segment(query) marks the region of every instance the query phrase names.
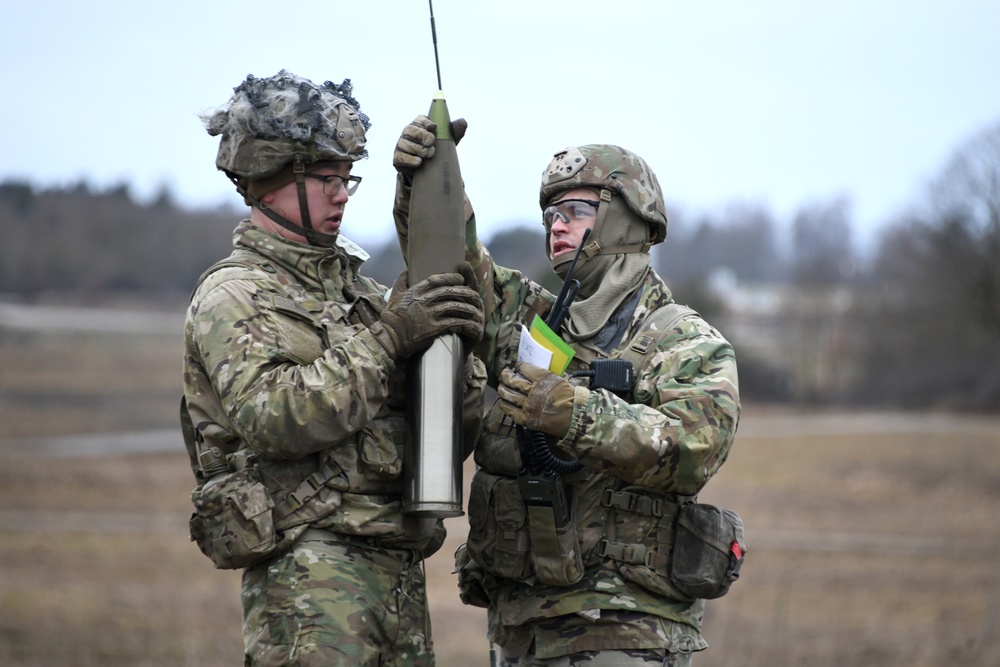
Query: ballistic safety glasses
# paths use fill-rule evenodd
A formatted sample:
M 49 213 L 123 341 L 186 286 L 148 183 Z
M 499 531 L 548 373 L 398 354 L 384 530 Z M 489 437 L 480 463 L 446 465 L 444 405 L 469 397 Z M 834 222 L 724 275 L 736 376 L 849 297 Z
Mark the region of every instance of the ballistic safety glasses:
M 585 224 L 593 224 L 596 220 L 597 212 L 600 202 L 586 199 L 565 199 L 543 209 L 542 222 L 548 232 L 556 220 L 560 219 L 567 224 L 581 222 Z

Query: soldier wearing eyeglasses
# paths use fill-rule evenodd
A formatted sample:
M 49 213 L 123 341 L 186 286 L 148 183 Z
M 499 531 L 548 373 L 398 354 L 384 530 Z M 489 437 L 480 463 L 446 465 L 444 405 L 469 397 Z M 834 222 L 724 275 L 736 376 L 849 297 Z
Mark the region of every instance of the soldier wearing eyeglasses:
M 555 273 L 566 280 L 570 265 L 580 286 L 557 333 L 576 354 L 564 373 L 517 360 L 521 330 L 551 312 L 556 297 L 515 270 L 497 265 L 476 236 L 474 214 L 467 219 L 467 258 L 475 269 L 486 315 L 485 336 L 476 350 L 499 397 L 488 413 L 475 453 L 477 469 L 471 484 L 468 540 L 455 555 L 462 601 L 488 609 L 488 635 L 505 667 L 648 665 L 690 665 L 693 653 L 708 647 L 700 632 L 705 603 L 677 589 L 668 572 L 671 546 L 669 508 L 698 494 L 727 458 L 736 432 L 740 409 L 735 354 L 726 339 L 693 310 L 676 304 L 667 285 L 651 266 L 650 247 L 666 240 L 667 220 L 661 187 L 647 162 L 635 153 L 613 145 L 591 144 L 558 150 L 542 173 L 539 197 L 547 256 Z M 410 175 L 433 153 L 433 124 L 422 115 L 403 130 L 393 160 L 399 174 L 395 215 L 400 243 L 407 244 Z M 594 370 L 606 359 L 627 362 L 631 373 L 604 384 Z
M 190 536 L 219 569 L 241 569 L 245 665 L 433 666 L 434 662 L 422 561 L 441 546 L 445 531 L 441 519 L 403 515 L 402 459 L 406 437 L 404 361 L 443 333 L 456 333 L 471 345 L 480 340 L 484 317 L 471 270 L 434 275 L 408 289 L 404 284 L 392 293 L 360 272 L 367 254 L 343 235 L 350 226 L 347 206 L 362 180 L 351 169 L 364 156 L 369 120 L 353 96 L 350 81 L 318 85 L 283 70 L 273 77 L 245 79 L 224 106 L 203 116 L 209 135 L 221 137 L 216 163 L 250 207 L 250 216 L 234 229 L 234 252 L 205 271 L 192 297 L 185 325 L 184 392 L 181 420 L 196 485 Z M 485 368 L 470 355 L 466 360 L 464 422 L 471 444 L 481 423 Z

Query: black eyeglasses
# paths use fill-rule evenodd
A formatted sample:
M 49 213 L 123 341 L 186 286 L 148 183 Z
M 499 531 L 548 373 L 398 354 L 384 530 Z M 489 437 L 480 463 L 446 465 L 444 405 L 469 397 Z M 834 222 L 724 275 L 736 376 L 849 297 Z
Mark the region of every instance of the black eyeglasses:
M 306 172 L 303 176 L 323 181 L 323 193 L 327 196 L 335 196 L 340 193 L 341 189 L 346 189 L 348 196 L 353 195 L 362 180 L 362 177 L 353 175 L 346 177 L 338 175 L 320 175 Z

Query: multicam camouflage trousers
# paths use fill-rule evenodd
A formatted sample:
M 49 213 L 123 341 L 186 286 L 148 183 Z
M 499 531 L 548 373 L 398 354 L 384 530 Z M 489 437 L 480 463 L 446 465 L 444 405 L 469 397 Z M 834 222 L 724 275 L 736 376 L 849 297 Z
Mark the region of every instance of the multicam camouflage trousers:
M 520 658 L 505 656 L 501 649 L 499 666 L 504 667 L 690 667 L 692 663 L 692 653 L 671 653 L 660 650 L 616 650 L 586 651 L 549 659 L 538 659 L 531 656 Z
M 244 571 L 242 586 L 246 667 L 312 666 L 397 667 L 433 667 L 434 659 L 422 564 L 414 552 L 370 546 L 366 540 L 337 535 L 333 532 L 309 529 L 288 553 Z

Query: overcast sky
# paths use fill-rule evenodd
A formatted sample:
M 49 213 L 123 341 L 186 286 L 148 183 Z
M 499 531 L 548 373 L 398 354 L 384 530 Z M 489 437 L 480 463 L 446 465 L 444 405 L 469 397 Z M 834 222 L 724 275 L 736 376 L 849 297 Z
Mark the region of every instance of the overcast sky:
M 808 1 L 546 0 L 487 2 L 437 0 L 434 4 L 444 92 L 453 117 L 464 116 L 471 126 L 459 149 L 462 171 L 484 237 L 508 225 L 538 220 L 537 191 L 541 172 L 554 152 L 570 144 L 614 143 L 644 156 L 656 172 L 673 210 L 712 212 L 735 200 L 762 203 L 785 221 L 802 205 L 848 195 L 860 238 L 869 237 L 912 201 L 954 150 L 981 130 L 1000 121 L 1000 3 L 993 0 Z M 403 125 L 426 111 L 437 87 L 427 1 L 419 0 L 305 1 L 277 3 L 175 0 L 161 3 L 54 0 L 6 4 L 0 68 L 6 85 L 0 129 L 0 180 L 23 179 L 41 188 L 87 181 L 101 189 L 125 182 L 143 201 L 167 186 L 182 206 L 211 207 L 239 201 L 231 184 L 213 165 L 218 141 L 205 133 L 197 114 L 224 103 L 246 75 L 269 76 L 283 68 L 318 82 L 351 78 L 362 110 L 372 118 L 368 159 L 354 166 L 365 181 L 346 209 L 344 233 L 365 246 L 391 239 L 392 149 Z

